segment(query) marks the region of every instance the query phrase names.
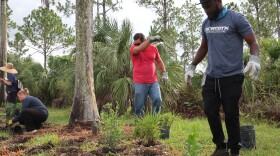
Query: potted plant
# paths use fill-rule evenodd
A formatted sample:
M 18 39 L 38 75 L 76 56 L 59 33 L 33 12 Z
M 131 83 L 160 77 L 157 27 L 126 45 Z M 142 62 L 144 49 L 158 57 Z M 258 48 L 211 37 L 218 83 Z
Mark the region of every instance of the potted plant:
M 160 138 L 163 139 L 169 139 L 170 135 L 170 128 L 174 120 L 174 116 L 173 114 L 169 112 L 170 113 L 161 114 L 159 117 L 160 133 L 161 131 Z
M 142 140 L 144 144 L 141 144 L 147 147 L 153 146 L 157 144 L 157 141 L 160 137 L 160 127 L 158 117 L 157 115 L 147 114 L 143 117 L 141 117 L 137 118 L 133 134 L 136 138 L 138 138 Z

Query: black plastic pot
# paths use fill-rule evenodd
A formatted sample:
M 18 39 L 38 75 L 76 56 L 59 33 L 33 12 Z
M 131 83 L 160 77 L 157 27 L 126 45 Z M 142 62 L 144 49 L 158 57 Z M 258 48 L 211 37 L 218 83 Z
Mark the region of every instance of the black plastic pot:
M 250 125 L 245 125 L 247 126 L 241 126 L 240 129 L 241 144 L 241 148 L 246 149 L 252 149 L 256 148 L 256 139 L 254 126 Z
M 160 130 L 161 134 L 160 132 L 160 138 L 163 139 L 169 139 L 170 137 L 170 126 L 163 126 Z
M 13 133 L 16 134 L 22 134 L 23 132 L 23 130 L 21 126 L 19 125 L 15 125 L 12 129 Z

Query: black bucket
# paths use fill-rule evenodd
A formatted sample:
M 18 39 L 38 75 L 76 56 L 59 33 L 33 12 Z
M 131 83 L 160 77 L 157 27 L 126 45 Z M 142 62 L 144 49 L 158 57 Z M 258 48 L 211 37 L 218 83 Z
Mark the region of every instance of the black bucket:
M 163 139 L 169 139 L 170 137 L 170 126 L 165 126 L 161 128 L 160 131 L 160 138 Z
M 252 149 L 256 148 L 256 138 L 254 126 L 250 125 L 246 125 L 248 126 L 241 126 L 240 129 L 241 144 L 241 148 L 246 149 Z
M 21 126 L 19 125 L 15 125 L 12 129 L 13 133 L 16 134 L 23 134 L 23 130 Z

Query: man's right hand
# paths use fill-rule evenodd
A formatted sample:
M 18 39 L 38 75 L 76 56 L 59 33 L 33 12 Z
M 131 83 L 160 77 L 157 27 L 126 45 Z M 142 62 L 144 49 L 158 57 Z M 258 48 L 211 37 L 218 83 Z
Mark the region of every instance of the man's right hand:
M 146 39 L 150 40 L 150 43 L 163 41 L 161 37 L 162 36 L 157 35 L 155 36 L 151 36 Z
M 186 83 L 191 85 L 191 83 L 192 85 L 191 80 L 194 75 L 194 72 L 196 68 L 197 67 L 191 64 L 188 66 L 188 68 L 185 74 L 185 81 Z

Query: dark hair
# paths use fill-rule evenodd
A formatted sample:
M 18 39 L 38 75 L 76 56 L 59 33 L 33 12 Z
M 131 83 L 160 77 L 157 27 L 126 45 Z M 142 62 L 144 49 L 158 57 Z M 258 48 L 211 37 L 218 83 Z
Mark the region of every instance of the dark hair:
M 139 39 L 143 42 L 145 38 L 145 36 L 141 33 L 136 33 L 133 38 L 134 40 L 138 40 Z

